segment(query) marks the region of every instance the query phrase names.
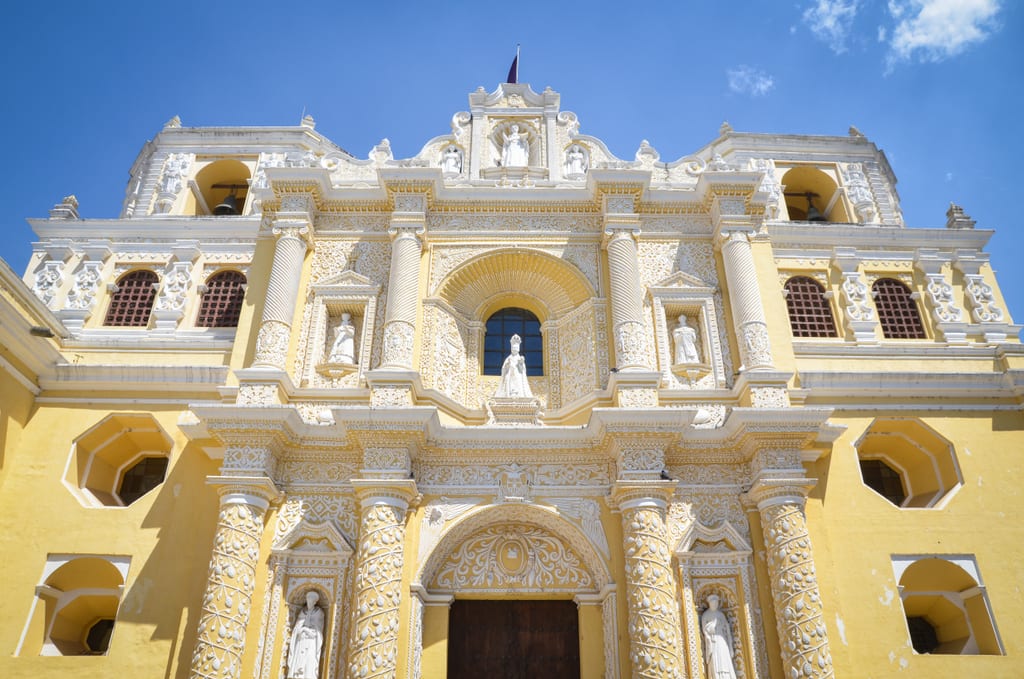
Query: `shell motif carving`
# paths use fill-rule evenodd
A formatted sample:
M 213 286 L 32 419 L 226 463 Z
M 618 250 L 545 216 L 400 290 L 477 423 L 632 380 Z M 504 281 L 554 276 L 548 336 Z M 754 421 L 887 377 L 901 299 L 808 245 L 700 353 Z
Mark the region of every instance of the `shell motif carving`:
M 448 591 L 471 589 L 512 589 L 520 591 L 578 591 L 593 588 L 593 578 L 583 566 L 581 557 L 561 540 L 540 527 L 529 525 L 506 525 L 487 528 L 474 534 L 447 558 L 432 580 L 432 587 Z

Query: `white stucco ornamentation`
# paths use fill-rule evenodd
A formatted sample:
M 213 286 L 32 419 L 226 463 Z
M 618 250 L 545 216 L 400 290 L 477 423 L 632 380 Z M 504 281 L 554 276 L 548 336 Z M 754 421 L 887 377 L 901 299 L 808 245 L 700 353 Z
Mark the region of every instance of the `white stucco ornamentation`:
M 94 302 L 101 278 L 102 262 L 86 261 L 75 275 L 74 283 L 68 293 L 64 309 L 87 310 L 91 308 Z
M 155 304 L 155 308 L 160 311 L 182 311 L 186 302 L 188 290 L 191 284 L 192 262 L 175 262 L 168 273 L 163 277 L 163 286 Z
M 43 268 L 36 273 L 33 289 L 33 291 L 40 300 L 49 307 L 53 308 L 56 294 L 63 283 L 64 279 L 64 261 L 50 261 L 44 263 Z
M 580 556 L 560 539 L 539 526 L 516 524 L 488 527 L 468 538 L 454 551 L 437 571 L 430 587 L 441 591 L 492 590 L 541 591 L 549 592 L 586 590 L 594 587 L 593 579 L 584 566 Z
M 843 171 L 844 185 L 848 196 L 853 204 L 862 223 L 868 224 L 877 222 L 877 210 L 872 193 L 861 163 L 847 163 Z
M 174 153 L 169 155 L 164 165 L 163 172 L 158 184 L 158 190 L 155 203 L 155 214 L 166 214 L 170 211 L 178 195 L 185 185 L 185 180 L 191 166 L 194 156 L 188 153 Z
M 267 507 L 266 500 L 240 493 L 228 493 L 222 496 L 221 509 L 214 541 L 214 549 L 198 627 L 198 640 L 193 654 L 190 675 L 193 679 L 237 679 L 242 676 L 242 656 L 245 647 L 246 633 L 250 617 L 264 513 Z
M 970 302 L 972 318 L 979 323 L 1001 322 L 1005 320 L 1003 309 L 996 305 L 992 287 L 986 283 L 981 275 L 973 274 L 965 274 L 967 296 Z

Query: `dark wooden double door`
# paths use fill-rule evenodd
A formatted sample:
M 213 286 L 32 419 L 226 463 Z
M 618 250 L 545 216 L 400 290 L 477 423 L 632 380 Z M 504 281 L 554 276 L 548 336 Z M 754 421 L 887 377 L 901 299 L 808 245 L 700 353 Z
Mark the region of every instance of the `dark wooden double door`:
M 577 606 L 570 600 L 455 600 L 450 608 L 447 679 L 580 679 L 579 636 Z

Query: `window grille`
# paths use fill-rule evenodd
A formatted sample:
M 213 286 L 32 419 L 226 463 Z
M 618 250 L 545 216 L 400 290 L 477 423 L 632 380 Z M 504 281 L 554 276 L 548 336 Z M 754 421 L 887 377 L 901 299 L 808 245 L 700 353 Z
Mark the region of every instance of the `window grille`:
M 223 271 L 210 277 L 206 283 L 207 290 L 203 293 L 196 323 L 196 327 L 236 327 L 239 319 L 242 308 L 246 278 L 242 273 L 235 271 Z
M 133 327 L 144 327 L 148 325 L 151 312 L 156 294 L 155 285 L 159 282 L 156 274 L 147 270 L 135 270 L 124 275 L 116 284 L 117 290 L 112 296 L 104 325 L 110 326 Z
M 793 337 L 836 337 L 837 333 L 834 319 L 829 301 L 825 296 L 825 290 L 816 280 L 802 275 L 790 279 L 785 283 L 787 309 Z
M 513 335 L 518 334 L 522 341 L 520 352 L 524 357 L 529 375 L 538 376 L 543 374 L 543 342 L 540 330 L 540 323 L 536 316 L 526 309 L 510 307 L 497 311 L 487 320 L 484 341 L 484 356 L 483 375 L 500 375 L 502 366 L 511 349 L 510 340 Z
M 890 339 L 925 339 L 926 335 L 917 306 L 908 287 L 896 279 L 882 278 L 873 283 L 872 290 L 875 304 L 884 337 Z

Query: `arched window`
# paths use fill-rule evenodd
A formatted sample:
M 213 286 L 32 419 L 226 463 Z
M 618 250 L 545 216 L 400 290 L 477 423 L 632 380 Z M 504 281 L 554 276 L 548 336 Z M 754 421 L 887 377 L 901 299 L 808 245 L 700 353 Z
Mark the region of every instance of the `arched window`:
M 785 283 L 786 298 L 789 320 L 794 337 L 837 337 L 833 314 L 824 289 L 816 280 L 805 276 L 798 276 L 790 279 Z
M 509 307 L 498 311 L 489 317 L 486 323 L 484 346 L 484 356 L 483 375 L 500 375 L 503 362 L 511 351 L 510 338 L 518 333 L 522 341 L 520 352 L 524 357 L 529 375 L 539 376 L 544 373 L 543 358 L 543 346 L 539 320 L 532 312 L 521 308 Z
M 884 337 L 890 339 L 925 339 L 926 335 L 917 306 L 908 287 L 898 280 L 887 278 L 880 278 L 872 285 L 872 293 Z
M 246 278 L 242 273 L 235 271 L 222 271 L 210 277 L 205 284 L 206 290 L 202 295 L 199 312 L 196 322 L 196 327 L 236 327 L 241 312 Z
M 144 327 L 148 325 L 151 311 L 155 300 L 158 277 L 154 272 L 146 270 L 135 270 L 124 275 L 117 281 L 116 290 L 112 296 L 104 324 L 108 326 L 135 327 Z

